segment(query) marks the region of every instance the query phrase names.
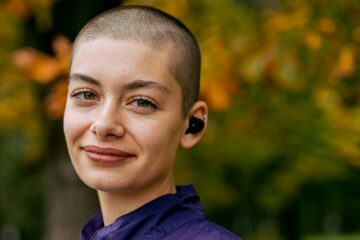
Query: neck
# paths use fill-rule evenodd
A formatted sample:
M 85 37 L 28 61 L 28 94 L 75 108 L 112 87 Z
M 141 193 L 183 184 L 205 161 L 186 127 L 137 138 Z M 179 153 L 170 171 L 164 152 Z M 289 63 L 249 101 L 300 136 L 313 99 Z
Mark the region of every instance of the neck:
M 122 192 L 110 192 L 98 191 L 101 209 L 105 226 L 112 224 L 117 218 L 137 209 L 147 203 L 161 196 L 168 194 L 172 194 L 176 193 L 175 183 L 173 177 L 167 181 L 163 183 L 154 184 L 145 188 L 121 191 Z

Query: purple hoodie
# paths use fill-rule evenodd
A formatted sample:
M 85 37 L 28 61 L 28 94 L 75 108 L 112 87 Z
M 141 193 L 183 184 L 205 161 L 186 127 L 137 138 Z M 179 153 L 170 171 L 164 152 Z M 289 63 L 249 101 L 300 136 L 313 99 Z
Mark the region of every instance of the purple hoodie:
M 234 234 L 220 226 L 205 219 L 202 206 L 199 198 L 195 190 L 192 186 L 178 186 L 176 194 L 169 194 L 162 196 L 127 214 L 118 218 L 115 222 L 108 226 L 104 227 L 101 212 L 94 216 L 84 227 L 81 234 L 81 240 L 128 240 L 132 239 L 141 240 L 211 240 L 240 240 L 240 238 Z

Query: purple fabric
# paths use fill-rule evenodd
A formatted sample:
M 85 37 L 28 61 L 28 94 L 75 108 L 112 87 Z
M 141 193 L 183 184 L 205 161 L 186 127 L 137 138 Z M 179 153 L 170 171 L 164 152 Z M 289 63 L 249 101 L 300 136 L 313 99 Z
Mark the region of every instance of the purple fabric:
M 203 209 L 198 196 L 195 190 L 192 186 L 178 186 L 176 194 L 169 194 L 162 196 L 127 214 L 118 218 L 114 223 L 104 228 L 103 223 L 102 215 L 99 213 L 92 218 L 84 227 L 81 233 L 81 240 L 127 240 L 131 239 L 142 240 L 201 240 L 240 240 L 239 237 L 227 230 L 209 221 L 204 218 Z

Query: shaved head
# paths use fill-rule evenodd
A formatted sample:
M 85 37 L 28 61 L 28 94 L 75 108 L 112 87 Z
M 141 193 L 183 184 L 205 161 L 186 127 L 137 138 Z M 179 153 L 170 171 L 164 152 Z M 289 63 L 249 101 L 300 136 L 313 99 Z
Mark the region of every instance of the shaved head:
M 179 84 L 182 90 L 182 110 L 184 118 L 193 104 L 197 100 L 199 93 L 200 71 L 201 59 L 199 46 L 193 34 L 187 29 L 185 25 L 175 18 L 155 8 L 144 6 L 123 6 L 103 13 L 93 19 L 81 30 L 76 39 L 73 47 L 72 58 L 75 56 L 78 46 L 85 42 L 105 37 L 116 40 L 127 40 L 140 42 L 160 51 L 167 51 L 169 60 L 169 69 L 174 78 Z

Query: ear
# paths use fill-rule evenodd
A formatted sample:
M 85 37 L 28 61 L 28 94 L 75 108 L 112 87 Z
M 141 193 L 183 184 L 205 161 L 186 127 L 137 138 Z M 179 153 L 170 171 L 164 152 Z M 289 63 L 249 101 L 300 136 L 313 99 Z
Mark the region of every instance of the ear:
M 207 104 L 203 101 L 196 101 L 190 110 L 188 114 L 187 119 L 186 129 L 185 129 L 181 139 L 181 146 L 185 148 L 190 148 L 200 141 L 200 140 L 205 132 L 207 124 L 207 120 L 208 110 Z M 204 127 L 200 132 L 196 133 L 195 134 L 191 133 L 186 134 L 185 132 L 186 130 L 189 126 L 190 119 L 191 117 L 195 117 L 204 121 Z

